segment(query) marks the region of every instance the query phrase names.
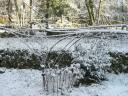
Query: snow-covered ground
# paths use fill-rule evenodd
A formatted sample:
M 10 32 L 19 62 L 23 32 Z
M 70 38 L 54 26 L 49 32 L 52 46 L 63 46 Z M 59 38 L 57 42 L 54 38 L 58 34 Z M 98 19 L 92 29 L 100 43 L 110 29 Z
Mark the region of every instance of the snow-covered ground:
M 41 73 L 40 71 L 32 70 L 21 70 L 11 69 L 7 69 L 4 74 L 0 74 L 0 96 L 43 96 L 41 95 L 42 93 L 42 88 Z
M 90 86 L 86 87 L 82 87 L 74 89 L 70 95 L 71 96 L 128 96 L 128 74 L 121 74 L 117 75 L 113 74 L 109 74 L 108 76 L 107 74 L 108 81 L 104 81 L 100 84 L 94 84 Z
M 23 70 L 15 69 L 6 69 L 5 72 L 6 73 L 0 74 L 0 96 L 46 96 L 45 92 L 43 92 L 42 83 L 42 81 L 41 72 L 36 70 L 29 70 L 21 69 Z M 106 81 L 104 81 L 100 84 L 94 84 L 90 86 L 82 86 L 78 88 L 73 88 L 70 94 L 64 95 L 65 96 L 127 96 L 128 94 L 128 74 L 121 74 L 117 75 L 113 74 L 109 74 L 105 76 L 109 79 Z M 48 96 L 53 96 L 53 94 L 49 94 Z M 3 70 L 2 67 L 0 70 Z
M 87 48 L 92 44 L 95 45 L 96 41 L 98 43 L 100 39 L 95 38 L 91 39 L 93 38 L 88 38 L 87 40 L 83 39 L 79 40 L 76 44 L 73 45 L 73 43 L 77 41 L 80 38 L 76 38 L 72 37 L 71 38 L 67 38 L 63 40 L 60 39 L 64 39 L 62 38 L 0 38 L 0 50 L 3 49 L 7 49 L 7 48 L 11 50 L 24 49 L 26 49 L 30 51 L 34 51 L 32 50 L 35 49 L 39 51 L 44 51 L 49 50 L 52 46 L 56 44 L 56 46 L 54 46 L 53 50 L 61 50 L 66 49 L 66 50 L 70 49 L 70 50 L 74 48 L 74 45 L 76 45 L 80 43 L 81 44 Z M 107 38 L 106 40 L 102 41 L 109 44 L 110 45 L 108 50 L 113 51 L 124 52 L 128 52 L 128 39 L 108 39 L 108 40 L 107 42 Z M 60 40 L 60 42 L 58 44 L 57 42 Z M 72 44 L 73 46 L 70 48 L 69 48 Z M 65 47 L 66 46 L 68 47 Z
M 55 42 L 57 42 L 62 38 L 56 39 L 58 38 L 49 38 L 51 39 L 45 38 L 0 38 L 0 49 L 5 49 L 16 50 L 20 49 L 18 50 L 26 49 L 30 51 L 32 51 L 32 49 L 37 49 L 39 51 L 45 51 L 49 49 L 55 44 L 57 43 Z M 65 47 L 67 43 L 71 41 L 73 38 L 71 39 L 67 39 L 62 41 L 57 44 L 57 46 L 54 46 L 53 50 L 54 49 L 60 50 L 64 48 L 62 47 Z

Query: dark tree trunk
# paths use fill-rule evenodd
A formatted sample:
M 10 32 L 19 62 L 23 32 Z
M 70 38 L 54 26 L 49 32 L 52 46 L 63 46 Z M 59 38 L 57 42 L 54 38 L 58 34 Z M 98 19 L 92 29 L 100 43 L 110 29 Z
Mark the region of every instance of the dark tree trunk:
M 50 28 L 49 27 L 48 21 L 49 15 L 49 0 L 46 0 L 46 15 L 45 13 L 46 22 L 45 20 L 46 25 L 46 29 Z
M 11 0 L 8 0 L 7 10 L 8 12 L 8 14 L 9 26 L 12 21 L 12 19 L 10 18 L 12 18 L 11 14 L 12 10 L 12 4 Z

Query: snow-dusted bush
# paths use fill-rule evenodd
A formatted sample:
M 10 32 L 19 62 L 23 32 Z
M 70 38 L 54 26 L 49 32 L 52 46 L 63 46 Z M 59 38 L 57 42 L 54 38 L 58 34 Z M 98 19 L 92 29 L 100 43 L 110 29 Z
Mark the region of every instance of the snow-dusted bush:
M 112 71 L 117 74 L 120 73 L 125 72 L 123 73 L 128 73 L 128 53 L 124 53 L 118 52 L 119 53 L 115 52 L 109 52 L 109 53 L 111 57 L 111 66 L 110 67 L 111 71 Z
M 14 68 L 27 69 L 25 68 L 41 69 L 40 63 L 41 64 L 42 63 L 46 63 L 44 62 L 46 58 L 46 52 L 42 52 L 42 54 L 38 55 L 34 53 L 32 53 L 27 50 L 13 50 L 13 51 L 8 49 L 6 50 L 0 50 L 0 67 Z M 61 68 L 63 67 L 70 66 L 71 63 L 73 59 L 72 54 L 65 51 L 61 51 L 57 52 L 58 51 L 53 51 L 49 53 L 47 59 L 46 65 L 49 64 L 50 64 L 54 69 L 55 65 L 59 65 L 57 66 Z
M 73 62 L 74 64 L 78 64 L 79 62 L 80 66 L 80 71 L 82 75 L 82 78 L 79 78 L 76 83 L 76 85 L 83 84 L 99 83 L 101 81 L 105 79 L 105 76 L 104 75 L 107 70 L 106 68 L 110 66 L 109 57 L 107 53 L 108 51 L 108 47 L 107 43 L 108 44 L 105 40 L 99 39 L 94 39 L 96 40 L 92 39 L 94 40 L 88 40 L 84 41 L 86 42 L 85 46 L 84 44 L 80 44 L 76 46 L 74 52 L 74 56 L 75 58 Z M 87 43 L 88 41 L 88 45 Z
M 63 68 L 67 66 L 69 67 L 70 66 L 73 59 L 72 53 L 68 51 L 62 50 L 60 51 L 53 51 L 49 53 L 48 54 L 46 61 L 46 65 L 50 65 L 51 68 L 55 68 L 56 66 L 54 65 L 58 65 L 59 68 Z
M 0 50 L 0 67 L 13 68 L 17 68 L 24 69 L 28 68 L 39 69 L 40 68 L 40 64 L 41 60 L 40 62 L 40 57 L 34 54 L 29 53 L 27 50 L 17 50 L 13 51 L 9 50 Z

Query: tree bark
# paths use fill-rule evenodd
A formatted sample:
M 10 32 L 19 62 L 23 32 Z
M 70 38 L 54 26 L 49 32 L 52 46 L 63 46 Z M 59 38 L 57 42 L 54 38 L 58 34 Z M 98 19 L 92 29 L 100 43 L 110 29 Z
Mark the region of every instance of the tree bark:
M 97 17 L 96 15 L 97 22 L 99 25 L 99 21 L 101 12 L 101 8 L 102 0 L 100 0 L 99 3 L 97 14 L 96 13 Z
M 88 12 L 89 20 L 89 25 L 93 25 L 95 21 L 94 11 L 94 7 L 93 2 L 92 0 L 85 0 L 86 7 Z
M 12 19 L 10 18 L 12 18 L 11 14 L 12 10 L 12 4 L 11 0 L 8 0 L 7 11 L 8 14 L 9 26 L 12 21 Z
M 30 24 L 30 28 L 32 28 L 32 0 L 30 0 L 30 18 L 29 22 Z
M 18 3 L 17 5 L 17 0 L 14 0 L 16 11 L 17 16 L 18 18 L 18 22 L 21 27 L 21 14 L 19 10 Z
M 45 20 L 46 25 L 46 29 L 50 28 L 49 27 L 48 21 L 49 15 L 49 0 L 46 0 L 46 15 L 45 13 L 46 22 Z

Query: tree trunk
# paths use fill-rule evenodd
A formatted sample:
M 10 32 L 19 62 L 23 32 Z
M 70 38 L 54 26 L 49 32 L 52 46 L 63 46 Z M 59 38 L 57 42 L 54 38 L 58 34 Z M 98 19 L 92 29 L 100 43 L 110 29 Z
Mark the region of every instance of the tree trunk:
M 25 4 L 22 0 L 23 4 L 23 8 L 22 19 L 22 23 L 24 27 L 25 24 Z
M 89 19 L 89 25 L 93 25 L 95 21 L 94 11 L 94 7 L 93 2 L 92 0 L 85 0 L 85 3 L 87 8 Z
M 11 14 L 12 10 L 12 4 L 11 0 L 8 0 L 7 11 L 8 9 L 7 13 L 8 11 L 8 16 L 9 24 L 9 26 L 12 21 L 11 17 L 12 18 Z
M 21 14 L 19 10 L 18 3 L 17 5 L 17 0 L 14 0 L 16 11 L 17 16 L 18 18 L 18 22 L 21 27 Z
M 101 14 L 101 10 L 102 0 L 100 0 L 99 3 L 99 5 L 98 10 L 96 16 L 97 22 L 99 25 L 100 16 Z
M 29 22 L 30 24 L 30 28 L 32 28 L 32 0 L 30 0 L 30 18 Z
M 46 20 L 45 23 L 46 21 L 46 29 L 50 28 L 49 27 L 48 21 L 49 15 L 49 0 L 46 0 L 46 12 L 45 16 Z

